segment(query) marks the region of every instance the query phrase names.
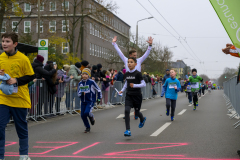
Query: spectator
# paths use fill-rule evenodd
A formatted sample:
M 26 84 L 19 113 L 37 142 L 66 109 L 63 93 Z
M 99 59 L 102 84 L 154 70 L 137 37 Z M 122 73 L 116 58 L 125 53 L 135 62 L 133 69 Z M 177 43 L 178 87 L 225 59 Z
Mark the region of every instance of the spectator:
M 81 79 L 81 72 L 80 67 L 81 69 L 81 63 L 77 62 L 77 63 L 74 64 L 76 65 L 71 65 L 70 68 L 70 70 L 67 75 L 70 77 L 71 76 L 73 76 L 73 81 L 70 91 L 72 91 L 72 99 L 69 98 L 72 102 L 75 97 L 75 111 L 78 113 L 80 113 L 80 97 L 78 97 L 77 92 L 77 86 Z M 69 96 L 70 98 L 70 92 L 65 96 L 67 96 L 66 100 L 67 100 Z M 70 100 L 69 102 L 65 102 L 68 104 L 67 107 L 70 106 Z M 73 108 L 73 102 L 72 104 L 72 110 Z
M 162 83 L 163 79 L 161 75 L 160 78 L 159 82 Z
M 113 69 L 109 69 L 110 75 L 109 75 L 111 79 L 112 79 L 114 72 L 114 70 Z
M 180 81 L 181 87 L 181 91 L 183 94 L 184 90 L 184 80 L 182 79 Z
M 100 78 L 98 76 L 98 72 L 97 71 L 98 69 L 96 65 L 95 64 L 92 68 L 91 72 L 91 76 L 92 80 L 94 80 L 96 82 L 100 81 Z
M 103 82 L 102 87 L 103 94 L 104 98 L 104 102 L 107 106 L 109 104 L 108 101 L 109 103 L 108 98 L 108 94 L 110 86 L 110 83 L 109 82 L 111 81 L 110 76 L 110 72 L 105 70 L 102 72 L 104 74 L 104 78 L 106 78 L 106 81 Z
M 145 72 L 144 71 L 143 78 L 146 84 L 148 83 L 147 73 Z
M 102 70 L 102 65 L 101 64 L 97 64 L 98 69 L 97 74 L 99 79 L 100 77 L 100 81 L 106 81 L 106 79 L 104 77 L 106 76 L 101 72 Z M 99 87 L 100 87 L 100 86 L 99 85 Z
M 69 78 L 67 75 L 70 69 L 70 66 L 69 65 L 65 65 L 64 64 L 63 69 L 57 71 L 57 77 L 58 79 L 62 79 L 63 83 L 60 83 L 57 87 L 56 105 L 56 109 L 57 115 L 63 115 L 60 112 L 60 104 L 61 100 L 64 95 L 64 90 L 67 82 L 68 84 L 66 85 L 69 85 L 69 83 L 73 78 L 72 74 Z
M 168 69 L 166 69 L 166 74 L 163 79 L 162 81 L 162 85 L 164 85 L 165 81 L 169 78 L 170 78 L 170 70 Z
M 151 78 L 149 74 L 150 73 L 147 73 L 148 83 L 151 83 Z
M 125 70 L 126 72 L 126 69 L 122 69 L 122 71 L 120 71 L 118 72 L 116 81 L 121 81 L 123 84 L 124 80 L 124 75 L 123 70 Z
M 84 60 L 81 62 L 81 69 L 80 67 L 81 72 L 84 68 L 88 68 L 89 62 Z

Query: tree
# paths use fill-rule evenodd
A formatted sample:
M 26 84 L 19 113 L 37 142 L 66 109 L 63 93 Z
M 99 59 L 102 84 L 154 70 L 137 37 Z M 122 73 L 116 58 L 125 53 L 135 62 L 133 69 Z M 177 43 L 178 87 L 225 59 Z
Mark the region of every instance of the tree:
M 218 78 L 218 82 L 220 86 L 223 86 L 223 82 L 227 81 L 233 77 L 237 75 L 238 70 L 234 68 L 230 68 L 226 67 L 224 70 L 223 74 Z
M 203 80 L 205 83 L 205 81 L 209 81 L 210 79 L 207 75 L 203 74 L 199 75 L 199 76 L 204 79 Z

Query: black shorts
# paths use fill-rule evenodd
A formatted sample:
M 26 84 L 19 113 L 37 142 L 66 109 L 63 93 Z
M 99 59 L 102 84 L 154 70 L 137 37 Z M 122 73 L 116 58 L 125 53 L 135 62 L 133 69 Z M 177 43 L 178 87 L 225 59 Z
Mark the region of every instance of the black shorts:
M 141 109 L 142 99 L 142 94 L 136 95 L 130 95 L 126 94 L 125 102 L 125 106 L 131 106 L 131 107 L 136 109 L 139 110 Z

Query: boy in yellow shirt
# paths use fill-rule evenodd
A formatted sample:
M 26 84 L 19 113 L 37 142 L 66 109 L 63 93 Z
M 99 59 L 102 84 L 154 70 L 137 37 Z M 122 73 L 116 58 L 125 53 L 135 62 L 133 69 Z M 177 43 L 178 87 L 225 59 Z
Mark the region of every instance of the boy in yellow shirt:
M 17 133 L 19 138 L 19 142 L 20 148 L 19 147 L 20 160 L 30 160 L 28 153 L 28 127 L 26 119 L 27 114 L 30 107 L 31 109 L 30 95 L 29 97 L 28 83 L 34 79 L 34 72 L 32 68 L 31 64 L 27 56 L 17 50 L 16 47 L 18 43 L 18 35 L 15 33 L 4 33 L 2 36 L 2 47 L 5 52 L 0 55 L 0 74 L 3 75 L 4 73 L 8 74 L 11 78 L 7 82 L 8 85 L 14 85 L 13 93 L 10 95 L 6 95 L 0 90 L 0 160 L 4 160 L 5 146 L 5 128 L 11 117 L 12 116 L 14 120 Z

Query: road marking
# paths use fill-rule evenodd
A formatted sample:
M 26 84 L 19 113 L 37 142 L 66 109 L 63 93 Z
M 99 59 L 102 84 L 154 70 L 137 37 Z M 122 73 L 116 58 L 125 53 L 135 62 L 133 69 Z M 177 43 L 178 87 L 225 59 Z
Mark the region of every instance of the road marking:
M 116 119 L 122 118 L 125 117 L 125 114 L 120 114 Z M 148 110 L 146 109 L 141 109 L 140 111 L 142 112 Z M 130 116 L 133 116 L 134 114 L 134 112 L 132 112 L 131 111 Z
M 184 109 L 179 113 L 177 114 L 179 115 L 183 115 L 183 112 L 184 114 L 187 110 L 188 109 Z
M 166 123 L 156 131 L 151 135 L 149 136 L 157 136 L 162 132 L 170 125 L 171 125 L 171 122 L 168 122 Z
M 191 104 L 187 106 L 192 106 L 194 104 Z

